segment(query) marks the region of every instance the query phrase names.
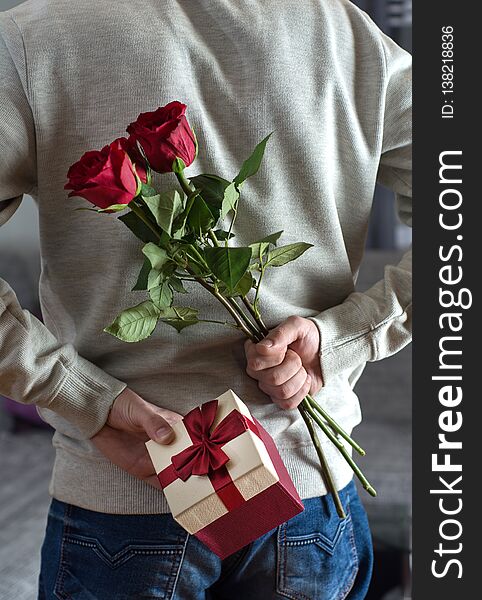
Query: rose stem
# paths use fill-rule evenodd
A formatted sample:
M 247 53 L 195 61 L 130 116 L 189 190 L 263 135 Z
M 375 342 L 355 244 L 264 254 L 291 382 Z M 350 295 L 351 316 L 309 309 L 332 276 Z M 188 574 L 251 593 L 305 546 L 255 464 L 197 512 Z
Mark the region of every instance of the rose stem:
M 194 191 L 195 187 L 191 183 L 186 177 L 184 174 L 184 170 L 180 172 L 176 172 L 175 174 L 185 194 L 188 196 Z
M 371 485 L 348 453 L 342 442 L 333 435 L 327 426 L 315 412 L 307 402 L 306 409 L 307 411 L 313 419 L 320 427 L 326 435 L 338 449 L 344 457 L 362 484 L 364 488 L 370 495 L 375 496 L 377 495 L 376 490 Z
M 246 334 L 248 338 L 255 342 L 257 341 L 253 334 L 245 325 L 234 308 L 229 304 L 223 296 L 201 278 L 196 276 L 194 272 L 187 267 L 186 269 L 195 279 L 199 283 L 220 301 L 226 309 L 231 314 L 241 330 Z
M 361 456 L 365 456 L 366 452 L 359 445 L 348 433 L 344 431 L 338 423 L 316 402 L 312 396 L 308 394 L 306 397 L 312 408 L 317 410 L 331 428 L 348 442 Z
M 128 205 L 128 206 L 149 228 L 156 236 L 160 241 L 161 237 L 159 232 L 154 225 L 144 214 L 141 208 L 133 201 Z
M 261 316 L 256 313 L 252 305 L 247 297 L 242 297 L 243 302 L 254 319 L 260 328 L 261 332 L 264 336 L 268 335 L 269 331 L 262 319 Z
M 328 491 L 332 494 L 333 498 L 339 517 L 342 519 L 347 518 L 337 491 L 329 468 L 327 463 L 311 418 L 307 413 L 305 399 L 298 407 L 301 414 L 309 431 L 319 459 L 323 478 Z
M 228 301 L 244 320 L 251 329 L 256 337 L 258 337 L 260 342 L 263 338 L 263 334 L 256 329 L 256 325 L 260 326 L 260 324 L 256 318 L 256 315 L 251 310 L 250 312 L 256 324 L 255 326 L 239 305 L 235 298 L 227 298 Z M 209 228 L 208 235 L 212 242 L 215 247 L 220 247 L 219 241 L 216 236 L 213 230 Z
M 302 409 L 302 414 L 309 429 L 314 444 L 318 454 L 323 471 L 328 481 L 330 490 L 334 498 L 338 513 L 344 519 L 344 512 L 338 494 L 331 478 L 331 474 L 314 429 L 310 419 L 306 419 Z M 210 286 L 200 278 L 195 277 L 197 281 L 212 293 L 225 307 L 231 314 L 240 327 L 249 338 L 253 341 L 257 341 L 258 335 L 254 336 L 244 325 L 238 314 L 242 315 L 242 318 L 251 325 L 246 316 L 239 306 L 233 301 L 227 300 Z M 175 174 L 184 192 L 188 195 L 193 191 L 193 186 L 185 176 L 183 172 Z M 219 246 L 219 243 L 213 231 L 209 229 L 209 235 L 214 245 Z M 338 441 L 334 436 L 330 435 L 330 439 Z M 341 444 L 346 453 L 346 451 L 343 445 Z M 358 469 L 354 463 L 352 464 Z M 307 401 L 306 406 L 309 406 Z M 195 276 L 192 272 L 190 273 Z

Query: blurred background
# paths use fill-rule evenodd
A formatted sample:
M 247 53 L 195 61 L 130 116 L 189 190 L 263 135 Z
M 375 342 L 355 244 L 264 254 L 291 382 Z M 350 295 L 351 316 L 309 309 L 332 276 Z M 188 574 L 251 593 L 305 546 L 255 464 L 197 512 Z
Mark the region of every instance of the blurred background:
M 375 500 L 362 491 L 361 495 L 369 515 L 376 553 L 376 562 L 372 584 L 367 600 L 410 600 L 411 500 L 411 348 L 407 347 L 395 356 L 377 363 L 370 363 L 357 386 L 364 418 L 363 423 L 356 429 L 357 438 L 367 451 L 363 464 L 364 471 L 380 494 Z M 42 424 L 35 410 L 0 397 L 0 600 L 33 600 L 36 596 L 39 556 L 49 502 L 48 486 L 53 458 L 50 430 Z M 13 287 L 23 307 L 41 318 L 37 292 L 40 270 L 37 208 L 32 199 L 26 196 L 14 217 L 0 230 L 0 276 Z M 357 283 L 358 289 L 365 290 L 382 276 L 384 264 L 396 263 L 411 242 L 411 230 L 397 221 L 393 193 L 379 186 L 375 194 L 365 259 Z M 367 12 L 385 32 L 407 50 L 411 52 L 411 0 L 358 0 L 354 3 Z M 6 10 L 22 2 L 16 0 L 0 0 L 0 11 Z

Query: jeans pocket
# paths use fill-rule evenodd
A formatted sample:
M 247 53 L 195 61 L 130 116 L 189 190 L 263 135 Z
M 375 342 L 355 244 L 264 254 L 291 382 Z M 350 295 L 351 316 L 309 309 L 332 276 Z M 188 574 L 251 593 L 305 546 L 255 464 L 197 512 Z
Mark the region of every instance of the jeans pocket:
M 132 537 L 132 530 L 123 540 L 119 530 L 114 534 L 107 528 L 98 530 L 97 535 L 79 528 L 75 518 L 75 507 L 69 507 L 66 516 L 64 531 L 62 538 L 60 563 L 54 590 L 56 597 L 65 600 L 132 600 L 141 598 L 145 599 L 168 600 L 172 597 L 181 566 L 187 535 L 175 527 L 159 528 L 159 540 Z M 162 516 L 164 524 L 170 516 Z
M 348 493 L 341 491 L 340 496 L 347 516 L 343 520 L 338 517 L 331 496 L 325 496 L 304 500 L 305 510 L 278 528 L 277 546 L 278 550 L 277 565 L 277 591 L 281 596 L 294 600 L 344 600 L 353 586 L 357 574 L 359 565 Z

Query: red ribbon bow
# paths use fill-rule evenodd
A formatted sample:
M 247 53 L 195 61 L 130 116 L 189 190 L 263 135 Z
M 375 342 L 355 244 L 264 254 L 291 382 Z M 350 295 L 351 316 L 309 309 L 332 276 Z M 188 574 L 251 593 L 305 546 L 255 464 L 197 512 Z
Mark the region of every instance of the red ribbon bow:
M 217 495 L 229 511 L 241 506 L 245 500 L 233 481 L 225 465 L 230 459 L 220 446 L 243 433 L 248 429 L 261 438 L 258 428 L 254 421 L 244 416 L 236 409 L 232 411 L 210 432 L 218 407 L 218 402 L 217 398 L 191 410 L 183 419 L 184 425 L 193 443 L 190 447 L 171 457 L 171 463 L 158 473 L 158 479 L 163 490 L 178 478 L 185 482 L 191 475 L 207 475 Z
M 223 467 L 230 459 L 222 449 L 221 446 L 241 434 L 250 427 L 245 416 L 236 410 L 231 411 L 217 426 L 211 433 L 210 429 L 215 419 L 218 404 L 217 400 L 212 400 L 197 407 L 188 413 L 183 420 L 186 429 L 193 443 L 190 447 L 171 457 L 171 462 L 178 477 L 185 481 L 192 475 L 203 475 L 212 474 Z

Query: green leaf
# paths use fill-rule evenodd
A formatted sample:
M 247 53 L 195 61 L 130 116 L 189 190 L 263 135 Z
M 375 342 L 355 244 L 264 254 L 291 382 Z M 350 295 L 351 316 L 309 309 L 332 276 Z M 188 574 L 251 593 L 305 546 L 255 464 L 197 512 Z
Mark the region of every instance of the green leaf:
M 146 243 L 151 242 L 158 242 L 158 238 L 150 228 L 149 228 L 134 212 L 130 211 L 125 214 L 118 217 L 139 239 Z
M 106 208 L 102 209 L 97 209 L 97 212 L 101 213 L 106 212 L 119 212 L 128 208 L 128 204 L 113 204 Z
M 160 286 L 163 282 L 168 280 L 178 265 L 173 261 L 170 260 L 165 263 L 158 269 L 155 268 L 151 269 L 148 275 L 147 285 L 147 289 L 150 290 L 155 287 Z
M 182 198 L 177 190 L 171 190 L 154 196 L 145 197 L 144 200 L 149 208 L 159 226 L 171 236 L 173 222 L 176 217 L 180 214 L 183 208 Z
M 220 285 L 220 290 L 222 294 L 231 297 L 239 296 L 244 297 L 248 294 L 251 289 L 256 282 L 250 272 L 246 272 L 237 284 L 232 292 Z
M 157 307 L 162 308 L 168 307 L 172 304 L 173 298 L 173 292 L 169 286 L 167 281 L 163 281 L 160 285 L 149 290 L 149 295 L 151 299 Z
M 151 269 L 149 272 L 148 277 L 147 290 L 150 290 L 160 285 L 164 279 L 163 275 L 161 271 L 156 269 Z
M 256 147 L 251 155 L 243 164 L 239 173 L 234 180 L 234 182 L 238 187 L 248 178 L 257 173 L 264 155 L 266 145 L 272 133 L 271 133 L 263 139 Z
M 197 315 L 199 310 L 188 307 L 169 307 L 161 310 L 161 314 L 160 319 L 164 322 L 174 327 L 179 332 L 186 327 L 193 325 L 199 322 Z
M 259 260 L 265 253 L 269 249 L 270 245 L 268 242 L 260 242 L 249 246 L 252 247 L 252 258 L 255 259 Z
M 149 259 L 146 257 L 144 257 L 144 261 L 136 283 L 131 291 L 147 290 L 148 280 L 148 276 L 151 269 L 151 265 Z
M 203 174 L 190 178 L 196 189 L 200 189 L 202 197 L 211 211 L 211 212 L 216 222 L 219 218 L 223 202 L 225 189 L 232 183 L 216 175 L 212 174 Z
M 207 232 L 215 223 L 215 219 L 210 209 L 202 197 L 198 196 L 194 202 L 187 218 L 187 221 L 192 230 L 197 233 L 200 232 Z
M 177 276 L 172 276 L 169 280 L 169 284 L 173 290 L 179 293 L 183 293 L 184 294 L 189 292 L 184 288 L 184 286 L 182 280 L 176 277 Z
M 163 265 L 169 260 L 170 260 L 168 256 L 166 251 L 155 244 L 156 243 L 148 242 L 142 249 L 143 254 L 148 258 L 150 262 L 153 269 L 160 270 Z
M 209 247 L 204 249 L 205 259 L 212 271 L 227 287 L 228 292 L 232 292 L 248 268 L 251 257 L 251 249 L 248 247 Z
M 222 240 L 223 241 L 227 239 L 231 239 L 231 238 L 235 237 L 235 234 L 231 233 L 228 234 L 228 232 L 223 230 L 218 229 L 218 230 L 213 231 L 216 236 L 218 240 Z
M 154 330 L 160 314 L 160 310 L 150 301 L 145 301 L 120 313 L 111 325 L 103 330 L 112 335 L 125 342 L 138 342 L 150 336 Z
M 268 242 L 273 245 L 276 245 L 277 241 L 282 234 L 283 230 L 276 232 L 265 237 L 261 240 L 259 241 L 264 242 Z
M 264 266 L 278 267 L 296 259 L 314 245 L 303 242 L 299 242 L 276 248 L 270 252 Z
M 194 203 L 196 197 L 200 194 L 201 190 L 195 189 L 189 195 L 185 203 L 185 207 L 183 211 L 174 218 L 172 225 L 173 239 L 181 239 L 185 238 L 186 234 L 187 220 L 191 209 Z
M 276 242 L 283 232 L 284 231 L 280 231 L 269 235 L 265 237 L 261 240 L 248 246 L 252 249 L 252 257 L 259 260 L 260 252 L 262 257 L 270 245 L 276 245 Z
M 223 218 L 232 210 L 236 207 L 237 200 L 239 199 L 239 192 L 236 187 L 236 185 L 233 181 L 224 191 L 222 206 L 221 210 L 220 217 Z

